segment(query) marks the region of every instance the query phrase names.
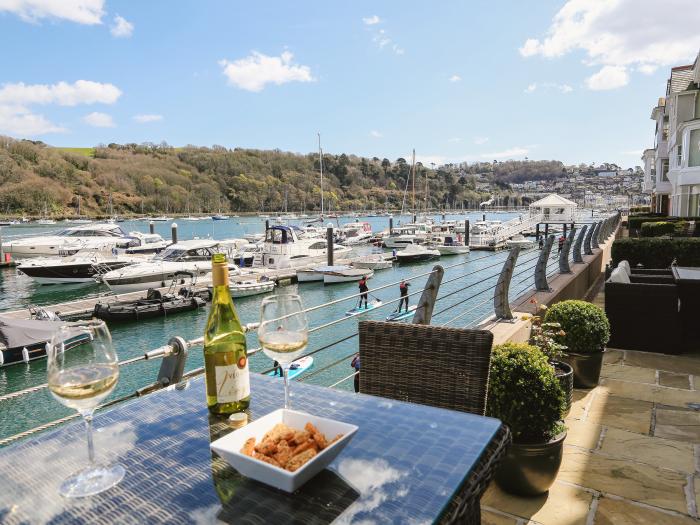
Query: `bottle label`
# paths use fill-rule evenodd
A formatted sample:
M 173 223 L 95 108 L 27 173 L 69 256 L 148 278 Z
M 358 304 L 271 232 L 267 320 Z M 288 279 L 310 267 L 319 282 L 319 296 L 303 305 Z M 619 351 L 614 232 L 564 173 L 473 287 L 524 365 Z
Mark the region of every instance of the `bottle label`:
M 241 368 L 237 364 L 222 366 L 216 366 L 215 371 L 217 398 L 217 403 L 224 403 L 237 402 L 249 396 L 250 392 L 249 369 L 247 360 L 245 359 L 245 365 Z

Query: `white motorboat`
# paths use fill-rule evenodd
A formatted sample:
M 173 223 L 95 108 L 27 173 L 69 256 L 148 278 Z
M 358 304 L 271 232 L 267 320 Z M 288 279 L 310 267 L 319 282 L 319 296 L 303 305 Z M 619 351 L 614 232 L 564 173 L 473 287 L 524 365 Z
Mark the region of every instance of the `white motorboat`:
M 172 217 L 162 216 L 157 216 L 159 217 L 154 217 L 150 218 L 151 221 L 158 222 L 165 222 L 173 220 L 173 218 Z
M 522 234 L 518 234 L 509 239 L 505 243 L 508 248 L 519 247 L 522 249 L 530 249 L 535 247 L 536 245 L 535 241 L 530 239 L 525 238 Z
M 324 277 L 325 273 L 342 271 L 351 269 L 351 266 L 345 265 L 336 265 L 332 266 L 319 266 L 314 268 L 296 271 L 298 282 L 311 282 L 324 281 Z
M 87 247 L 98 245 L 111 244 L 117 247 L 126 247 L 134 241 L 134 237 L 128 234 L 117 224 L 99 224 L 71 227 L 49 235 L 41 235 L 16 239 L 4 242 L 2 246 L 5 253 L 10 253 L 15 258 L 57 256 L 68 245 Z
M 301 230 L 295 226 L 273 225 L 267 230 L 261 253 L 256 256 L 255 262 L 256 266 L 279 268 L 294 268 L 322 262 L 327 260 L 327 244 L 325 240 L 317 237 L 307 237 L 301 235 Z M 333 248 L 334 259 L 339 260 L 348 255 L 352 248 L 335 244 L 334 243 Z
M 424 241 L 426 237 L 430 232 L 430 228 L 428 225 L 420 224 L 413 224 L 411 225 L 395 227 L 391 233 L 383 238 L 383 245 L 387 248 L 403 248 L 409 245 L 418 244 Z
M 275 282 L 272 280 L 236 280 L 230 282 L 229 288 L 232 297 L 237 298 L 251 296 L 271 292 L 275 286 Z
M 408 246 L 403 250 L 397 253 L 396 257 L 398 262 L 402 264 L 406 263 L 427 261 L 439 258 L 441 254 L 437 249 L 433 249 L 420 245 L 413 244 Z
M 215 221 L 223 221 L 228 220 L 231 218 L 227 215 L 220 214 L 216 214 L 212 216 L 211 219 Z
M 382 254 L 373 254 L 355 259 L 351 263 L 354 268 L 377 270 L 392 268 L 394 262 L 390 259 L 386 259 Z
M 265 234 L 263 233 L 253 233 L 249 234 L 244 234 L 243 238 L 251 243 L 255 243 L 259 241 L 261 241 L 265 238 Z
M 170 245 L 172 244 L 172 242 L 164 239 L 158 234 L 146 234 L 139 232 L 130 232 L 128 237 L 135 239 L 128 244 L 125 250 L 127 254 L 138 255 L 152 255 L 160 252 Z
M 103 275 L 101 280 L 115 293 L 120 293 L 146 290 L 150 288 L 164 287 L 173 280 L 177 272 L 186 272 L 197 278 L 204 277 L 211 273 L 211 258 L 214 253 L 226 253 L 230 258 L 232 254 L 230 250 L 223 246 L 217 240 L 185 240 L 172 245 L 149 261 L 132 265 L 124 268 L 108 272 Z M 231 274 L 237 274 L 241 271 L 230 261 L 229 267 Z
M 52 219 L 47 218 L 43 218 L 41 219 L 37 219 L 34 224 L 41 225 L 55 225 L 56 221 Z
M 323 279 L 324 285 L 359 281 L 363 278 L 369 279 L 373 277 L 374 271 L 372 270 L 353 268 L 335 271 L 330 271 L 323 273 Z
M 137 256 L 117 255 L 112 253 L 111 247 L 107 246 L 94 249 L 90 248 L 82 249 L 70 256 L 25 259 L 18 265 L 17 270 L 40 284 L 59 284 L 94 283 L 96 278 L 99 274 L 122 268 L 145 260 Z
M 361 222 L 357 221 L 357 222 L 345 224 L 339 228 L 339 233 L 343 243 L 344 244 L 349 246 L 363 244 L 368 242 L 372 236 L 372 228 L 370 224 L 366 222 Z
M 452 255 L 469 253 L 469 247 L 463 243 L 456 240 L 453 236 L 448 235 L 438 239 L 438 242 L 431 246 L 431 248 L 437 249 L 441 255 Z

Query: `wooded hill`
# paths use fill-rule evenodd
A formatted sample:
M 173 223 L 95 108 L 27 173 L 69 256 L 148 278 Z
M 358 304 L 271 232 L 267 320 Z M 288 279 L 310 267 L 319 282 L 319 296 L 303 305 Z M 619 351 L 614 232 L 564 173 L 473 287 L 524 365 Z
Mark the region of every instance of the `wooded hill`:
M 254 212 L 269 211 L 315 211 L 320 209 L 320 182 L 318 153 L 303 155 L 276 150 L 228 149 L 220 146 L 175 148 L 165 144 L 112 144 L 89 148 L 55 148 L 39 142 L 0 137 L 0 215 L 42 214 L 45 208 L 53 215 L 74 215 L 80 199 L 82 214 L 103 215 L 109 213 L 110 196 L 115 214 L 146 213 L 210 213 L 220 211 Z M 507 182 L 562 177 L 564 165 L 557 161 L 510 161 L 494 163 L 448 165 L 433 169 L 416 163 L 416 208 L 441 208 L 445 206 L 475 206 L 493 194 L 476 190 L 477 174 L 483 180 L 494 179 L 501 187 L 500 196 L 505 198 L 504 204 L 520 204 L 520 197 L 509 192 Z M 326 210 L 400 209 L 412 166 L 404 159 L 391 160 L 343 154 L 324 154 L 323 161 Z M 406 206 L 411 207 L 412 188 L 409 184 Z M 429 193 L 426 199 L 426 178 L 429 179 Z

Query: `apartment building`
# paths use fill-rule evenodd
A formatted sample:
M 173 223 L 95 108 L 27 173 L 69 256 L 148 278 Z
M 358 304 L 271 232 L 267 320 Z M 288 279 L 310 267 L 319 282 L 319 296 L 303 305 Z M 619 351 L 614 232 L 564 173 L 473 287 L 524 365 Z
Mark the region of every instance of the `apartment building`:
M 652 195 L 652 206 L 655 211 L 676 216 L 700 216 L 700 52 L 693 64 L 685 65 L 672 68 L 670 77 L 667 82 L 666 96 L 660 98 L 650 117 L 656 122 L 654 148 L 645 150 L 642 157 L 644 164 L 644 177 L 643 190 Z

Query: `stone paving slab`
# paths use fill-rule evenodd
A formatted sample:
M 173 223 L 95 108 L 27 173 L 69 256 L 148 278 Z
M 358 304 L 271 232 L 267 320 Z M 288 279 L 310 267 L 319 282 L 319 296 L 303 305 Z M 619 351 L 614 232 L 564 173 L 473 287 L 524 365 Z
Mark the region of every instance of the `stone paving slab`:
M 629 365 L 686 374 L 700 375 L 700 356 L 684 356 L 670 355 L 633 351 L 626 351 L 624 363 Z
M 663 386 L 681 389 L 690 389 L 690 376 L 686 374 L 681 374 L 663 371 L 659 371 L 659 384 Z
M 698 522 L 692 518 L 687 516 L 681 516 L 663 512 L 646 506 L 636 505 L 627 501 L 608 498 L 601 498 L 598 503 L 598 506 L 594 521 L 595 525 L 697 525 Z
M 482 508 L 481 515 L 481 525 L 518 525 L 518 519 L 508 517 Z
M 652 369 L 621 364 L 604 364 L 601 370 L 601 377 L 605 377 L 615 379 L 642 383 L 655 384 L 656 382 L 656 371 Z
M 687 480 L 685 475 L 668 470 L 620 459 L 610 457 L 565 445 L 564 458 L 557 479 L 595 490 L 623 497 L 635 501 L 687 514 L 687 504 L 684 490 Z
M 647 384 L 606 378 L 602 378 L 600 382 L 599 395 L 601 392 L 632 399 L 660 403 L 673 406 L 686 407 L 692 403 L 700 403 L 700 391 L 692 391 Z
M 687 473 L 695 473 L 695 462 L 693 445 L 685 442 L 646 436 L 631 432 L 613 428 L 608 428 L 602 441 L 600 451 L 613 456 L 637 461 L 661 468 L 666 468 L 681 471 Z
M 539 523 L 543 525 L 585 525 L 593 497 L 591 493 L 564 483 L 555 483 L 547 494 L 537 497 L 527 498 L 510 495 L 503 491 L 493 482 L 482 497 L 481 506 L 496 508 L 506 513 Z
M 566 444 L 592 450 L 597 448 L 601 433 L 603 427 L 597 424 L 585 421 L 574 419 L 567 419 L 565 423 L 567 427 L 567 435 L 565 440 Z
M 612 395 L 605 395 L 605 393 L 598 392 L 593 401 L 587 414 L 586 421 L 599 424 L 606 425 L 643 434 L 649 434 L 653 404 L 651 402 Z
M 659 405 L 656 408 L 656 423 L 654 431 L 654 436 L 692 443 L 696 444 L 700 444 L 700 412 L 679 407 Z

